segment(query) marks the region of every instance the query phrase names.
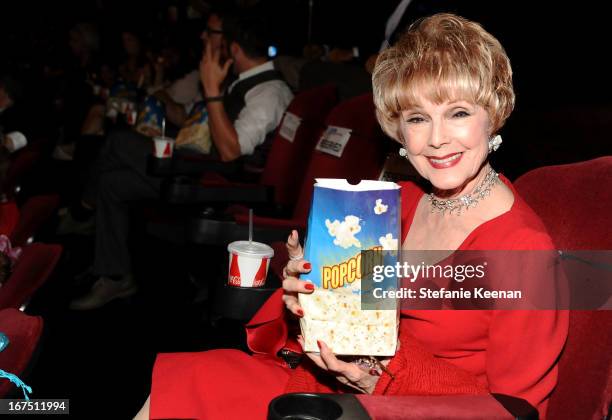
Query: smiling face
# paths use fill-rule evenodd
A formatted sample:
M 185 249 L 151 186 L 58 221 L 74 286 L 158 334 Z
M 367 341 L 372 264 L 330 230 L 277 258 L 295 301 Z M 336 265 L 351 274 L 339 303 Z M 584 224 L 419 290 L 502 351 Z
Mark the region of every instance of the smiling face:
M 472 184 L 476 182 L 475 177 L 479 174 L 488 155 L 488 141 L 490 126 L 490 119 L 488 113 L 482 106 L 463 100 L 452 100 L 436 104 L 422 97 L 416 104 L 401 112 L 399 124 L 400 132 L 407 151 L 407 157 L 417 171 L 438 190 L 458 190 L 456 195 L 463 190 L 470 191 Z
M 386 134 L 406 145 L 409 159 L 417 170 L 446 198 L 462 192 L 470 192 L 472 186 L 483 178 L 488 147 L 488 138 L 500 130 L 513 109 L 515 102 L 510 61 L 501 44 L 478 24 L 452 14 L 442 13 L 426 18 L 412 25 L 393 46 L 380 53 L 372 76 L 374 101 L 378 120 Z

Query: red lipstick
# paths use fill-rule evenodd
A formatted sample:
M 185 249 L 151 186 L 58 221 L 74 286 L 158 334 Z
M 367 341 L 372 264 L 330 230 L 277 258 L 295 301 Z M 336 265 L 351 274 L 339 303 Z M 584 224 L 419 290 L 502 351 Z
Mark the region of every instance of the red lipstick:
M 452 167 L 458 164 L 462 157 L 462 153 L 461 152 L 457 153 L 454 153 L 439 157 L 427 156 L 427 159 L 431 166 L 436 169 L 444 169 Z

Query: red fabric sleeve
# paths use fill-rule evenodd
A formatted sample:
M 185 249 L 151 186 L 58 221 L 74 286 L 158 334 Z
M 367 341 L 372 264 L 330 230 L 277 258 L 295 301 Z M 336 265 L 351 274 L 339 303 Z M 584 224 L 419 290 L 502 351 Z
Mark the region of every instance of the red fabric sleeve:
M 247 345 L 252 352 L 258 354 L 263 354 L 275 357 L 279 350 L 282 349 L 287 341 L 288 333 L 285 305 L 282 299 L 283 293 L 283 289 L 280 288 L 274 292 L 246 325 Z

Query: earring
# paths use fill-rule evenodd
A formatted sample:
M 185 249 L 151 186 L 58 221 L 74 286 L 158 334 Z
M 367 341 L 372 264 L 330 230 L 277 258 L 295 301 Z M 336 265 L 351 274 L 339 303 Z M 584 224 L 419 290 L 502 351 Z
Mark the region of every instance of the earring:
M 489 153 L 491 153 L 498 150 L 498 149 L 502 143 L 502 137 L 499 135 L 497 135 L 490 139 L 488 143 L 488 147 Z
M 399 149 L 399 152 L 398 152 L 401 157 L 406 157 L 407 155 L 407 153 L 406 149 L 402 147 L 402 148 Z

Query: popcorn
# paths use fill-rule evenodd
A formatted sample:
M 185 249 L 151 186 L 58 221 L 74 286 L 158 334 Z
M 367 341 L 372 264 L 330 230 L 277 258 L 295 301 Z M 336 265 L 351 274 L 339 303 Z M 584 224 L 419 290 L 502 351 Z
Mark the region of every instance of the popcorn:
M 392 233 L 388 233 L 384 236 L 379 238 L 379 242 L 380 244 L 383 248 L 383 250 L 398 250 L 398 239 L 394 238 L 393 239 Z
M 376 215 L 380 215 L 388 211 L 388 205 L 386 205 L 382 204 L 382 199 L 377 199 L 376 202 L 376 204 L 374 208 L 374 212 Z
M 398 310 L 383 310 L 381 305 L 369 306 L 367 310 L 362 309 L 361 295 L 362 291 L 362 250 L 396 250 L 398 246 L 399 226 L 399 188 L 394 182 L 364 181 L 357 185 L 348 184 L 345 180 L 327 179 L 318 179 L 315 185 L 305 248 L 305 257 L 312 265 L 312 272 L 304 278 L 313 282 L 316 290 L 311 294 L 299 294 L 299 301 L 306 315 L 299 320 L 305 343 L 305 352 L 319 352 L 316 340 L 323 340 L 337 355 L 359 355 L 392 356 L 397 346 Z
M 332 236 L 336 238 L 333 243 L 346 249 L 352 246 L 361 247 L 361 243 L 354 235 L 358 234 L 361 230 L 359 223 L 359 218 L 355 216 L 347 215 L 342 223 L 335 219 L 333 223 L 326 219 L 325 224 L 331 237 Z

